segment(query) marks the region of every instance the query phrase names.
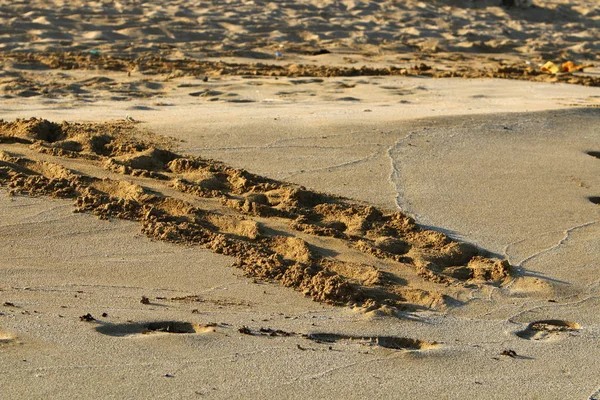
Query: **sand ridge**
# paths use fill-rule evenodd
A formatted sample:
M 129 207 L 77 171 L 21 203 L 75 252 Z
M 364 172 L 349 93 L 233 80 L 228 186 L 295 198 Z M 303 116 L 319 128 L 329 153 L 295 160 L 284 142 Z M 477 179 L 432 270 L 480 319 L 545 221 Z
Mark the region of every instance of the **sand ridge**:
M 117 218 L 140 221 L 142 232 L 151 237 L 177 243 L 198 244 L 222 254 L 234 256 L 238 267 L 254 278 L 279 281 L 285 286 L 294 288 L 316 300 L 334 304 L 358 306 L 371 310 L 383 308 L 402 310 L 416 307 L 439 308 L 453 303 L 443 288 L 447 286 L 464 287 L 483 282 L 501 284 L 510 279 L 510 266 L 507 262 L 486 257 L 474 246 L 453 241 L 441 232 L 423 230 L 410 218 L 401 213 L 382 210 L 369 205 L 313 191 L 294 185 L 265 178 L 209 160 L 177 154 L 150 141 L 136 140 L 134 124 L 128 122 L 100 124 L 55 123 L 34 118 L 1 123 L 2 142 L 11 143 L 1 154 L 2 183 L 8 186 L 10 193 L 75 199 L 76 212 L 90 212 L 102 218 Z M 327 249 L 316 248 L 297 236 L 296 232 L 335 240 L 366 255 L 391 262 L 396 269 L 407 268 L 423 279 L 442 286 L 432 292 L 415 287 L 392 271 L 381 270 L 373 266 L 350 263 L 327 256 Z M 150 180 L 155 186 L 147 187 L 121 179 L 100 178 L 77 172 L 60 164 L 64 156 L 97 163 L 100 168 L 121 174 Z M 205 210 L 183 199 L 159 194 L 160 186 L 171 187 L 182 193 L 219 202 L 220 210 Z M 268 233 L 270 218 L 286 223 L 288 232 Z M 32 158 L 20 157 L 11 152 L 22 146 L 28 142 Z M 53 162 L 35 160 L 35 153 L 52 155 Z
M 497 78 L 527 80 L 545 82 L 563 82 L 588 86 L 599 86 L 598 78 L 594 76 L 581 75 L 565 72 L 558 74 L 549 74 L 529 63 L 499 60 L 479 55 L 457 57 L 453 54 L 443 54 L 432 57 L 417 56 L 407 57 L 391 65 L 383 66 L 375 64 L 371 65 L 352 66 L 303 63 L 262 63 L 249 60 L 244 63 L 195 59 L 191 57 L 180 57 L 174 58 L 154 53 L 148 53 L 134 56 L 126 55 L 96 55 L 78 52 L 28 53 L 1 53 L 1 58 L 15 69 L 88 70 L 101 70 L 125 72 L 129 75 L 135 71 L 147 76 L 163 75 L 167 80 L 184 76 L 225 76 L 230 75 L 249 76 L 296 77 L 383 76 L 420 76 L 436 78 Z M 111 80 L 104 78 L 82 80 L 82 86 L 112 84 Z M 455 64 L 451 67 L 439 67 L 440 61 Z
M 55 52 L 51 53 L 0 53 L 0 58 L 5 65 L 5 70 L 0 76 L 0 86 L 6 99 L 36 97 L 58 99 L 74 97 L 78 100 L 97 101 L 102 93 L 115 100 L 140 100 L 166 97 L 170 91 L 191 84 L 178 82 L 185 78 L 214 79 L 236 76 L 247 78 L 266 77 L 313 77 L 371 77 L 380 76 L 444 78 L 493 78 L 555 83 L 565 83 L 595 87 L 600 86 L 600 79 L 592 68 L 590 73 L 572 73 L 548 74 L 531 64 L 519 59 L 500 60 L 486 56 L 474 55 L 458 59 L 452 54 L 437 54 L 431 57 L 411 56 L 392 62 L 378 61 L 348 66 L 336 62 L 315 64 L 305 59 L 290 63 L 258 63 L 254 60 L 242 59 L 229 61 L 196 59 L 192 57 L 171 58 L 165 55 L 151 53 L 140 55 L 94 55 L 78 52 Z M 226 94 L 219 90 L 204 86 L 203 90 L 190 92 L 188 95 L 215 100 Z M 243 99 L 231 98 L 229 102 L 243 102 Z M 90 79 L 89 73 L 97 75 Z

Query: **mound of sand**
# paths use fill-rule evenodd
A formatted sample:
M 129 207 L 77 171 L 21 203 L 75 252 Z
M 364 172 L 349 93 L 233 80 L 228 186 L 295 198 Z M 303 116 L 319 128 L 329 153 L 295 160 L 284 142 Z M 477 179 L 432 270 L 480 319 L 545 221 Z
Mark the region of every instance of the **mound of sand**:
M 399 212 L 393 212 L 286 183 L 269 179 L 210 160 L 177 154 L 160 147 L 160 140 L 138 139 L 141 135 L 131 123 L 81 124 L 65 122 L 61 124 L 33 118 L 0 123 L 0 137 L 11 150 L 28 153 L 31 158 L 2 153 L 0 164 L 0 182 L 15 194 L 40 195 L 74 199 L 77 212 L 90 212 L 102 218 L 119 218 L 139 221 L 145 234 L 156 239 L 179 243 L 196 244 L 236 258 L 238 267 L 254 278 L 280 281 L 283 285 L 295 288 L 318 301 L 375 308 L 386 306 L 401 309 L 410 306 L 441 307 L 445 302 L 443 285 L 434 294 L 420 289 L 391 270 L 386 271 L 369 264 L 358 264 L 327 256 L 327 248 L 314 248 L 297 234 L 328 239 L 333 247 L 341 245 L 362 252 L 364 256 L 392 263 L 395 268 L 408 270 L 427 281 L 448 285 L 501 284 L 510 277 L 510 266 L 506 262 L 485 257 L 473 246 L 451 240 L 444 233 L 421 229 L 415 221 Z M 217 209 L 203 209 L 183 196 L 189 194 L 202 201 L 216 201 Z M 85 174 L 64 166 L 65 161 L 74 159 L 87 165 Z M 125 175 L 122 179 L 96 177 L 92 172 L 100 176 L 103 169 Z M 51 155 L 52 162 L 36 160 L 36 153 Z M 144 181 L 132 182 L 124 177 L 143 177 Z M 280 226 L 276 234 L 270 231 L 271 224 Z M 287 226 L 285 236 L 281 236 L 281 225 Z M 175 189 L 172 195 L 163 194 L 170 189 Z

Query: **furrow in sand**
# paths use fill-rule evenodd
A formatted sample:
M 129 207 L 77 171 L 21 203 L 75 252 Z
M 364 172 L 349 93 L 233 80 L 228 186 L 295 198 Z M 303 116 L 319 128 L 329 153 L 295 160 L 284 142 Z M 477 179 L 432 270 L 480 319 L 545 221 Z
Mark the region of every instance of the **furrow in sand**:
M 109 122 L 101 124 L 56 123 L 33 118 L 11 122 L 0 122 L 0 182 L 13 194 L 56 197 L 74 200 L 75 211 L 91 213 L 103 219 L 115 218 L 138 221 L 142 232 L 152 238 L 180 244 L 196 245 L 236 258 L 235 265 L 255 279 L 277 281 L 321 302 L 359 307 L 395 315 L 401 310 L 440 309 L 458 304 L 467 291 L 482 285 L 501 285 L 510 280 L 511 268 L 506 261 L 486 257 L 481 250 L 471 245 L 452 240 L 442 233 L 421 228 L 412 219 L 399 212 L 379 209 L 368 204 L 310 190 L 300 186 L 263 177 L 210 160 L 178 154 L 171 151 L 167 140 L 140 130 L 129 122 Z

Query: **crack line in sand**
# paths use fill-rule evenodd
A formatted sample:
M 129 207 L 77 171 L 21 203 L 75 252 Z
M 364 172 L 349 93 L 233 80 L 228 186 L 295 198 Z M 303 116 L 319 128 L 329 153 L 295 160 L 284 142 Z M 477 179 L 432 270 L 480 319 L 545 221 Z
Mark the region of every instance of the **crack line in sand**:
M 69 206 L 65 204 L 61 204 L 52 207 L 46 208 L 43 210 L 27 216 L 24 218 L 30 219 L 46 214 L 61 208 L 69 208 Z M 10 205 L 10 209 L 17 209 L 24 208 L 26 209 L 38 204 L 41 204 L 41 202 L 33 202 L 29 204 L 12 204 Z M 13 200 L 10 197 L 9 198 L 9 200 Z M 1 225 L 4 226 L 8 226 L 6 225 Z M 42 222 L 44 221 L 39 221 Z
M 392 145 L 387 148 L 386 154 L 390 160 L 391 171 L 389 177 L 390 183 L 394 190 L 395 196 L 394 201 L 398 209 L 403 209 L 409 211 L 406 204 L 402 204 L 402 197 L 401 190 L 399 182 L 401 179 L 401 177 L 399 169 L 396 165 L 395 159 L 392 155 L 392 153 L 400 143 L 402 139 L 399 139 Z M 412 133 L 407 136 L 408 138 Z
M 72 215 L 68 216 L 52 219 L 37 221 L 25 222 L 21 222 L 10 224 L 0 225 L 0 228 L 11 227 L 23 226 L 34 225 L 39 225 L 49 223 L 53 223 L 60 222 L 72 217 Z M 96 232 L 101 230 L 99 230 L 94 229 L 94 230 L 89 231 L 73 232 L 76 233 Z M 106 228 L 101 231 L 109 231 L 115 229 L 106 229 Z M 70 207 L 66 203 L 65 206 Z M 29 218 L 31 217 L 26 217 Z
M 377 151 L 364 157 L 357 159 L 338 164 L 330 166 L 313 169 L 292 171 L 286 175 L 281 179 L 290 179 L 291 177 L 306 173 L 308 173 L 338 169 L 354 165 L 357 165 L 370 160 L 377 157 L 382 151 Z
M 401 152 L 401 146 L 407 141 L 422 134 L 429 134 L 433 132 L 433 130 L 426 129 L 424 130 L 411 132 L 399 139 L 392 145 L 388 147 L 387 154 L 390 160 L 392 170 L 389 178 L 391 183 L 394 188 L 396 194 L 395 201 L 397 208 L 414 215 L 420 218 L 420 216 L 410 209 L 409 205 L 402 201 L 402 191 L 400 182 L 401 178 L 400 168 L 398 167 L 397 158 L 393 157 L 393 151 L 397 150 Z
M 350 136 L 358 133 L 352 131 L 347 133 L 329 134 L 325 136 L 300 136 L 292 138 L 283 138 L 277 139 L 267 144 L 267 147 L 273 147 L 279 143 L 283 143 L 291 141 L 300 141 L 309 140 L 313 141 L 316 139 L 325 139 L 341 137 Z
M 312 141 L 320 139 L 326 139 L 354 135 L 355 131 L 350 133 L 338 134 L 333 134 L 325 136 L 303 136 L 291 138 L 280 138 L 261 146 L 247 146 L 215 147 L 188 148 L 187 152 L 202 151 L 221 151 L 250 150 L 254 149 L 258 150 L 271 149 L 300 148 L 336 149 L 359 147 L 367 145 L 381 146 L 381 143 L 364 143 L 341 146 L 320 146 L 308 145 L 304 146 L 298 145 L 277 145 L 279 144 L 292 141 L 303 141 L 308 140 Z
M 296 144 L 298 145 L 275 145 L 267 144 L 263 146 L 245 146 L 223 147 L 210 147 L 188 148 L 187 151 L 191 153 L 202 151 L 206 152 L 215 151 L 227 151 L 250 150 L 282 149 L 293 149 L 291 148 L 310 149 L 328 150 L 337 149 L 348 149 L 358 147 L 373 146 L 380 147 L 384 145 L 380 143 L 360 143 L 358 144 L 334 146 L 322 146 L 310 144 L 304 145 Z M 307 138 L 303 140 L 314 139 L 316 138 Z
M 573 302 L 569 303 L 558 303 L 548 304 L 537 306 L 521 311 L 506 319 L 507 322 L 514 324 L 520 325 L 522 323 L 514 321 L 514 319 L 526 313 L 536 310 L 548 309 L 566 307 L 577 307 L 589 301 L 593 300 L 600 299 L 600 295 L 593 295 L 595 296 L 590 296 L 578 301 Z
M 508 310 L 514 307 L 513 303 L 510 305 L 504 305 L 500 307 L 497 307 L 490 311 L 485 313 L 476 315 L 473 319 L 481 319 L 485 317 L 487 317 L 494 314 L 498 314 L 502 311 L 504 310 Z M 525 304 L 524 302 L 519 304 L 519 306 L 523 306 Z
M 558 248 L 564 244 L 569 240 L 571 233 L 579 229 L 587 227 L 596 224 L 600 223 L 600 219 L 575 226 L 564 231 L 563 230 L 564 237 L 556 244 L 548 248 L 535 253 L 527 257 L 521 261 L 518 265 L 519 267 L 523 267 L 525 263 L 526 263 L 537 257 L 552 251 Z M 528 239 L 523 239 L 524 242 Z
M 65 285 L 46 287 L 39 286 L 35 287 L 19 288 L 12 288 L 16 290 L 23 290 L 32 291 L 36 290 L 43 291 L 56 291 L 61 292 L 66 290 L 61 290 L 58 288 L 70 288 L 74 289 L 79 288 L 101 288 L 124 289 L 152 290 L 153 291 L 162 292 L 160 291 L 179 293 L 180 289 L 148 287 L 135 286 L 113 285 L 102 285 L 98 284 L 94 285 L 82 284 L 65 284 Z M 247 282 L 239 282 L 231 281 L 233 282 L 197 291 L 194 293 L 201 294 L 212 293 L 221 290 L 226 290 L 234 286 L 238 286 L 247 285 Z
M 195 151 L 202 151 L 206 152 L 215 151 L 227 151 L 250 150 L 282 149 L 296 149 L 296 148 L 329 150 L 336 149 L 345 149 L 357 147 L 372 146 L 381 146 L 381 144 L 375 143 L 359 143 L 361 144 L 342 146 L 329 146 L 307 145 L 296 145 L 274 146 L 264 145 L 266 146 L 250 146 L 228 147 L 217 147 L 195 148 L 191 148 L 186 150 L 191 153 Z
M 363 365 L 392 359 L 396 359 L 401 357 L 401 355 L 397 355 L 395 356 L 385 357 L 381 357 L 370 360 L 365 361 L 361 361 L 350 363 L 335 367 L 330 368 L 318 373 L 311 375 L 305 375 L 297 377 L 287 382 L 282 383 L 279 385 L 288 385 L 293 384 L 301 380 L 314 380 L 319 379 L 343 369 L 351 368 L 358 365 Z
M 508 243 L 503 249 L 502 254 L 512 264 L 510 265 L 515 265 L 511 259 L 511 255 L 509 254 L 510 248 L 516 245 L 526 242 L 531 239 L 542 237 L 551 234 L 561 232 L 564 234 L 566 231 L 557 230 L 553 231 L 545 232 L 532 236 L 531 236 Z M 581 225 L 570 228 L 571 229 L 587 226 L 589 224 L 600 222 L 600 221 L 590 221 L 592 222 L 585 223 Z
M 600 399 L 600 387 L 598 387 L 593 393 L 592 392 L 588 398 L 588 400 L 596 400 Z
M 419 215 L 414 212 L 410 207 L 409 204 L 403 201 L 403 191 L 401 183 L 401 174 L 398 161 L 398 159 L 391 154 L 396 150 L 399 151 L 404 142 L 409 140 L 413 137 L 418 135 L 423 132 L 414 131 L 397 140 L 393 145 L 388 147 L 386 153 L 390 160 L 391 170 L 389 177 L 389 181 L 393 188 L 396 195 L 394 199 L 397 209 L 402 210 L 407 213 L 415 215 L 419 219 L 421 219 Z
M 562 231 L 553 231 L 551 232 L 546 232 L 533 236 L 532 236 L 509 243 L 505 246 L 502 252 L 503 257 L 504 256 L 512 263 L 511 257 L 508 253 L 510 248 L 513 246 L 523 243 L 529 240 L 529 239 L 541 237 L 547 235 L 551 233 L 560 232 L 564 232 Z
M 219 357 L 215 357 L 191 360 L 176 360 L 163 362 L 149 363 L 124 363 L 93 365 L 64 365 L 30 368 L 11 368 L 9 372 L 5 372 L 3 373 L 22 372 L 32 372 L 55 371 L 66 370 L 89 369 L 120 368 L 118 367 L 155 367 L 159 366 L 162 367 L 186 365 L 206 365 L 206 368 L 211 368 L 214 366 L 206 362 L 224 360 L 257 354 L 271 352 L 279 350 L 290 350 L 290 348 L 288 347 L 279 346 L 281 347 L 271 347 L 261 350 L 242 353 L 238 352 Z
M 106 228 L 101 228 L 85 231 L 71 231 L 67 233 L 61 233 L 51 234 L 45 233 L 44 236 L 45 239 L 52 238 L 71 237 L 72 235 L 83 234 L 92 234 L 108 232 L 112 232 L 119 229 L 112 227 Z M 28 222 L 13 224 L 5 225 L 1 225 L 0 228 L 11 227 L 25 226 L 32 225 L 38 225 L 38 226 L 43 224 L 60 222 L 65 220 L 69 217 L 65 218 L 61 218 L 50 220 L 39 221 L 33 222 Z M 14 241 L 19 239 L 10 239 Z

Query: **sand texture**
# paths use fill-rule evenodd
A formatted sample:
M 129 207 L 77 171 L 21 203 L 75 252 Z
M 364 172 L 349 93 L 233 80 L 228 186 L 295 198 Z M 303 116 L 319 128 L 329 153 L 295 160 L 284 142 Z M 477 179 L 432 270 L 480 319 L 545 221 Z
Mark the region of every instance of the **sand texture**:
M 489 0 L 473 1 L 442 0 L 429 2 L 410 1 L 400 2 L 386 0 L 370 1 L 354 0 L 344 1 L 324 0 L 262 2 L 256 1 L 113 1 L 67 2 L 60 0 L 37 2 L 16 0 L 2 2 L 2 21 L 4 28 L 1 44 L 2 50 L 42 51 L 71 49 L 80 50 L 96 49 L 134 53 L 170 48 L 212 56 L 250 56 L 257 59 L 271 57 L 277 49 L 303 54 L 319 53 L 321 49 L 353 51 L 364 53 L 399 53 L 417 50 L 428 52 L 518 53 L 530 58 L 533 54 L 566 53 L 571 57 L 598 56 L 600 34 L 597 29 L 600 19 L 596 0 L 582 0 L 575 3 L 565 0 L 534 1 L 536 7 L 525 9 L 508 9 L 500 7 L 500 1 Z
M 371 1 L 4 1 L 0 0 L 0 299 L 0 383 L 2 399 L 140 398 L 286 398 L 600 399 L 600 136 L 599 9 L 596 1 L 535 0 L 532 7 L 501 7 L 501 0 Z M 545 73 L 541 66 L 553 61 L 559 70 Z M 572 70 L 559 69 L 569 60 Z

